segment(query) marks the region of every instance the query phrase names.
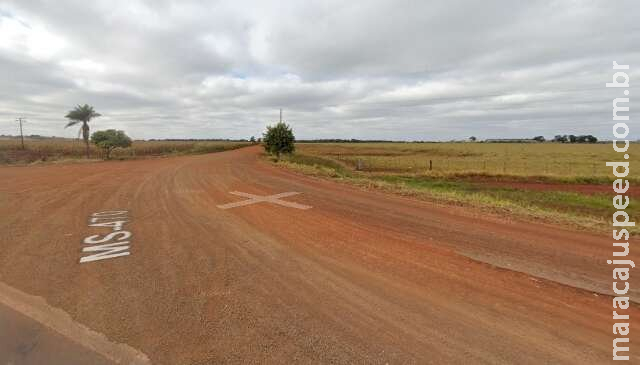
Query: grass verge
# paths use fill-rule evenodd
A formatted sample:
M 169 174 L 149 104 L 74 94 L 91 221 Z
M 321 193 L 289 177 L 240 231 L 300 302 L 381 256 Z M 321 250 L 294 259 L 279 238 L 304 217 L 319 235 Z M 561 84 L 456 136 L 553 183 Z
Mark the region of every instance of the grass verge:
M 469 206 L 503 216 L 563 225 L 584 230 L 603 232 L 610 229 L 610 222 L 613 211 L 611 194 L 593 194 L 589 195 L 575 192 L 559 191 L 544 191 L 524 190 L 506 187 L 499 187 L 478 183 L 469 174 L 462 177 L 443 177 L 415 174 L 395 174 L 391 173 L 379 174 L 355 171 L 333 160 L 326 158 L 297 154 L 280 160 L 277 165 L 298 171 L 304 174 L 331 179 L 365 188 L 371 188 L 401 195 L 446 204 Z M 632 201 L 627 210 L 631 216 L 636 216 L 640 211 L 637 204 Z M 631 233 L 640 233 L 640 228 L 631 227 Z M 595 183 L 587 178 L 583 183 Z
M 90 159 L 85 159 L 84 144 L 76 140 L 48 138 L 50 139 L 28 140 L 24 150 L 11 141 L 0 141 L 0 164 L 19 165 L 54 162 L 55 163 L 89 161 L 101 160 L 104 152 L 94 146 L 90 145 Z M 111 154 L 112 160 L 125 160 L 150 157 L 213 153 L 236 149 L 253 145 L 249 142 L 221 141 L 134 141 L 131 147 L 123 149 L 117 147 Z

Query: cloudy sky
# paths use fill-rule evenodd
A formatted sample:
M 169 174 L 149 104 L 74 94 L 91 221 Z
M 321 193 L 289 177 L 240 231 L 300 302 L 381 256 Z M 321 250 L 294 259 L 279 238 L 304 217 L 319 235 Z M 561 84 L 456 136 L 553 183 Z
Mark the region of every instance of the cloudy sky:
M 79 103 L 89 103 L 104 115 L 92 124 L 93 129 L 120 128 L 136 138 L 246 138 L 260 135 L 265 125 L 278 119 L 278 109 L 283 107 L 286 121 L 292 125 L 298 138 L 358 138 L 440 140 L 476 136 L 480 138 L 550 136 L 560 133 L 591 134 L 607 138 L 611 133 L 611 100 L 622 93 L 603 87 L 611 78 L 612 61 L 630 65 L 632 119 L 639 117 L 634 97 L 640 102 L 640 36 L 640 4 L 636 1 L 513 1 L 400 0 L 378 1 L 243 1 L 95 0 L 61 1 L 0 1 L 0 134 L 17 134 L 16 116 L 27 117 L 26 133 L 75 137 L 77 130 L 64 129 L 66 112 Z M 633 137 L 640 138 L 640 128 L 632 129 Z

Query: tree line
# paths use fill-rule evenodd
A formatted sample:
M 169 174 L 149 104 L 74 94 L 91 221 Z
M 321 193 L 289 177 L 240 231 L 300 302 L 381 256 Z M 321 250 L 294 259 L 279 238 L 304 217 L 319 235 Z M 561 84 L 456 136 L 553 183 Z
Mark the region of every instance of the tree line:
M 599 141 L 598 140 L 595 136 L 591 135 L 556 135 L 552 141 L 554 142 L 565 143 L 596 143 Z
M 85 143 L 86 157 L 89 158 L 89 141 L 93 142 L 96 146 L 104 150 L 107 159 L 109 159 L 112 150 L 119 147 L 124 148 L 131 146 L 132 140 L 122 131 L 111 129 L 97 132 L 90 134 L 89 122 L 93 119 L 102 116 L 91 106 L 83 104 L 69 111 L 65 116 L 69 121 L 64 128 L 79 125 L 78 137 L 82 136 Z M 262 143 L 266 151 L 279 159 L 281 154 L 290 154 L 294 152 L 295 148 L 294 144 L 296 140 L 290 126 L 281 121 L 273 126 L 268 126 L 262 137 L 257 139 L 253 136 L 248 140 L 253 143 Z M 557 135 L 550 141 L 561 143 L 595 143 L 599 141 L 594 135 L 573 135 Z M 310 143 L 389 143 L 395 141 L 382 140 L 337 139 L 311 139 L 298 141 Z M 537 136 L 529 140 L 521 140 L 519 141 L 546 142 L 545 136 Z M 164 139 L 168 141 L 197 141 L 202 139 Z M 518 140 L 506 140 L 487 140 L 484 142 L 512 142 Z M 476 142 L 477 138 L 473 136 L 467 139 L 472 142 Z

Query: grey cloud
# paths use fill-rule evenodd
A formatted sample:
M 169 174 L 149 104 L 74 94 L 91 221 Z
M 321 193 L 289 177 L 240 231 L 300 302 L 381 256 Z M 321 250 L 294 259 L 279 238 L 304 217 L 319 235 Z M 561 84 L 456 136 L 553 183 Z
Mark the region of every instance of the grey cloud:
M 603 88 L 611 77 L 611 61 L 631 64 L 632 96 L 637 94 L 635 67 L 640 64 L 640 30 L 635 21 L 640 11 L 634 1 L 409 1 L 284 1 L 272 2 L 241 0 L 235 2 L 185 1 L 20 1 L 0 2 L 0 119 L 0 133 L 15 133 L 15 124 L 8 122 L 21 115 L 30 118 L 32 130 L 42 134 L 73 136 L 75 132 L 62 129 L 64 113 L 78 103 L 91 103 L 105 116 L 97 120 L 94 128 L 121 127 L 137 138 L 213 137 L 244 138 L 261 133 L 265 124 L 275 121 L 280 107 L 300 138 L 450 139 L 475 135 L 479 137 L 513 137 L 563 133 L 593 133 L 605 138 L 609 135 L 610 101 L 616 92 Z

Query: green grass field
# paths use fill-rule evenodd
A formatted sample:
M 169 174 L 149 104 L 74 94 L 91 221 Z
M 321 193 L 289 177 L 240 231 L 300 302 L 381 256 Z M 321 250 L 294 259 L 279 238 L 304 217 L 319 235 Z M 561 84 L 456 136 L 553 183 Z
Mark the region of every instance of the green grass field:
M 612 203 L 613 191 L 608 187 L 613 178 L 610 169 L 604 164 L 608 161 L 618 161 L 621 157 L 608 144 L 500 143 L 300 143 L 296 147 L 296 153 L 283 159 L 279 164 L 307 174 L 337 179 L 341 181 L 369 188 L 376 188 L 438 202 L 468 205 L 500 214 L 528 219 L 569 225 L 585 229 L 603 231 L 607 228 L 613 211 Z M 633 153 L 639 144 L 632 144 L 629 150 L 632 172 L 629 177 L 633 184 L 640 182 L 633 170 L 633 166 L 640 166 L 640 158 Z M 589 194 L 570 190 L 578 184 L 596 188 L 598 192 Z M 539 190 L 522 188 L 530 183 L 550 184 L 549 189 Z M 640 216 L 639 204 L 632 199 L 628 211 L 633 216 Z M 556 189 L 558 184 L 563 186 L 566 191 Z
M 0 164 L 20 164 L 73 159 L 82 159 L 85 155 L 85 142 L 74 139 L 58 138 L 45 138 L 43 139 L 25 139 L 25 150 L 21 150 L 20 139 L 0 139 Z M 212 141 L 134 141 L 131 147 L 125 149 L 117 148 L 112 153 L 112 159 L 130 159 L 139 157 L 186 154 L 195 154 L 217 152 L 238 148 L 250 145 L 250 142 Z M 102 152 L 91 144 L 91 159 L 99 159 L 103 157 Z

